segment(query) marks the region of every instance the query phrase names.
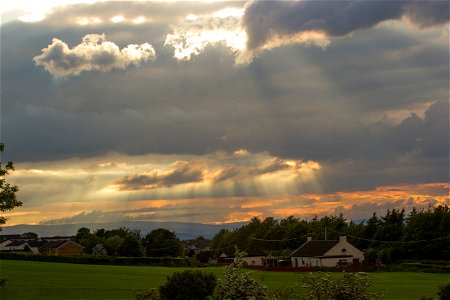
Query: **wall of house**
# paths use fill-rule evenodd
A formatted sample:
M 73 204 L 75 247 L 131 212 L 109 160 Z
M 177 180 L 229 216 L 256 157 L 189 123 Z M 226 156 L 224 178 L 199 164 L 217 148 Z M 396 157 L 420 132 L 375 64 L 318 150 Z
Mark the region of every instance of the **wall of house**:
M 259 256 L 261 257 L 244 257 L 243 260 L 246 263 L 251 266 L 252 265 L 258 266 L 262 266 L 263 264 L 263 258 L 266 258 L 263 256 Z
M 291 260 L 292 264 L 290 264 L 294 267 L 319 267 L 324 265 L 322 263 L 321 265 L 321 261 L 319 258 L 309 257 L 292 257 Z
M 60 255 L 75 255 L 83 253 L 83 247 L 77 244 L 72 242 L 69 242 L 67 243 L 56 249 L 55 249 L 54 253 Z
M 338 263 L 340 259 L 345 260 L 349 263 L 353 263 L 353 259 L 358 259 L 360 263 L 364 261 L 364 253 L 349 243 L 347 242 L 346 237 L 342 236 L 344 237 L 340 237 L 340 242 L 327 252 L 324 256 L 330 256 L 347 255 L 351 255 L 354 257 L 336 259 Z
M 8 241 L 5 241 L 1 243 L 0 244 L 0 251 L 5 251 L 9 249 L 6 247 L 6 246 L 12 242 L 10 240 L 6 240 Z

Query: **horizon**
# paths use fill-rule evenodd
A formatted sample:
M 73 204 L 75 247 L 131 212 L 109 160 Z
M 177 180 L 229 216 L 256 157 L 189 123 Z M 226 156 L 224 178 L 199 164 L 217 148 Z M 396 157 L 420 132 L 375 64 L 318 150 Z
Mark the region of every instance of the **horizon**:
M 211 1 L 207 2 L 141 1 L 45 1 L 31 6 L 29 1 L 14 1 L 1 9 L 1 104 L 0 141 L 6 145 L 1 161 L 14 161 L 16 170 L 5 178 L 20 189 L 17 195 L 23 206 L 1 214 L 8 219 L 5 226 L 146 221 L 209 224 L 231 224 L 264 217 L 284 218 L 291 215 L 300 218 L 342 214 L 348 219 L 360 220 L 394 209 L 411 209 L 450 204 L 449 131 L 449 1 L 266 1 L 251 1 Z

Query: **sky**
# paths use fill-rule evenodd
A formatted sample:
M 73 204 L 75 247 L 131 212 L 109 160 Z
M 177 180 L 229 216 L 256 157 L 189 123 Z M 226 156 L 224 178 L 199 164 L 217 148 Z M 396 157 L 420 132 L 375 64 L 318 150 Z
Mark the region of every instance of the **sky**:
M 8 224 L 56 224 L 137 220 L 218 224 L 245 221 L 255 217 L 283 218 L 292 215 L 303 219 L 341 213 L 349 219 L 360 220 L 369 217 L 375 212 L 383 216 L 388 209 L 410 209 L 449 204 L 449 1 L 392 1 L 349 0 L 345 1 L 255 1 L 226 2 L 144 1 L 11 1 L 1 7 L 1 140 L 7 146 L 1 161 L 15 161 L 16 170 L 7 179 L 20 187 L 18 197 L 24 205 L 4 214 Z

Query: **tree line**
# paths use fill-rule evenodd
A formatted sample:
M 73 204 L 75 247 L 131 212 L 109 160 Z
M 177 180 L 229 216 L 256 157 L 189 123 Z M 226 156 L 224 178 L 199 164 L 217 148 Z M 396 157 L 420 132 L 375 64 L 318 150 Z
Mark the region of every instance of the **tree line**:
M 140 231 L 122 227 L 123 228 L 108 230 L 103 229 L 99 229 L 91 232 L 90 228 L 82 227 L 77 232 L 73 240 L 83 246 L 85 253 L 100 256 L 106 256 L 145 257 L 143 256 L 154 257 L 179 257 L 183 256 L 183 247 L 181 242 L 177 237 L 175 233 L 163 228 L 153 230 L 141 238 Z
M 296 249 L 306 242 L 308 235 L 315 240 L 337 240 L 340 235 L 346 235 L 349 242 L 365 252 L 366 262 L 373 263 L 379 261 L 386 263 L 395 263 L 401 260 L 409 259 L 418 260 L 450 260 L 450 209 L 446 205 L 413 210 L 407 214 L 404 209 L 396 209 L 388 210 L 384 216 L 378 216 L 375 212 L 369 219 L 359 222 L 348 220 L 342 215 L 334 216 L 315 217 L 310 220 L 303 220 L 293 216 L 281 219 L 269 217 L 262 219 L 255 217 L 249 223 L 234 230 L 221 229 L 213 238 L 208 251 L 198 253 L 196 258 L 202 262 L 207 262 L 209 258 L 216 257 L 225 251 L 233 251 L 235 247 L 248 252 L 256 249 L 261 250 L 268 255 L 287 258 Z M 140 257 L 184 257 L 183 245 L 174 232 L 162 228 L 156 229 L 141 238 L 140 231 L 123 228 L 109 230 L 101 229 L 93 231 L 84 227 L 77 231 L 74 241 L 84 246 L 86 254 L 117 256 Z
M 415 259 L 450 260 L 450 208 L 446 205 L 413 210 L 409 213 L 399 209 L 388 210 L 384 216 L 379 216 L 375 213 L 367 220 L 356 222 L 348 220 L 341 214 L 337 216 L 314 217 L 310 220 L 303 220 L 293 216 L 282 219 L 275 219 L 271 217 L 263 219 L 255 217 L 247 224 L 233 231 L 222 229 L 213 238 L 211 248 L 215 254 L 235 246 L 246 251 L 253 249 L 258 249 L 274 256 L 288 257 L 292 252 L 306 242 L 307 236 L 320 240 L 337 240 L 340 235 L 346 235 L 350 243 L 364 251 L 369 262 L 380 260 L 385 263 L 393 263 L 403 259 Z

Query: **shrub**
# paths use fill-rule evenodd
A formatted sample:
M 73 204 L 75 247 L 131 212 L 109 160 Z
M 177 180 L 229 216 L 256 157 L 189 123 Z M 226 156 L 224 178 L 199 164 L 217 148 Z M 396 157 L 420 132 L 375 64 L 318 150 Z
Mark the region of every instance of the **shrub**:
M 297 299 L 301 299 L 301 298 L 298 294 L 298 286 L 296 285 L 284 285 L 286 286 L 281 286 L 276 288 L 272 293 L 272 295 L 271 299 L 274 300 L 286 300 Z
M 250 278 L 250 272 L 242 273 L 241 270 L 245 253 L 236 249 L 235 257 L 237 261 L 226 267 L 224 277 L 223 279 L 218 281 L 218 284 L 213 296 L 213 300 L 263 300 L 267 299 L 267 287 L 260 283 Z
M 176 272 L 171 276 L 167 276 L 168 282 L 158 288 L 162 299 L 173 300 L 201 300 L 208 299 L 212 294 L 217 282 L 216 276 L 212 273 L 207 273 L 200 271 L 195 271 L 188 270 L 181 272 Z
M 447 283 L 447 284 L 439 286 L 439 290 L 437 294 L 438 294 L 440 300 L 450 300 L 450 283 Z
M 150 290 L 142 291 L 137 291 L 136 293 L 135 300 L 160 300 L 161 298 L 158 289 L 148 289 Z
M 303 287 L 310 293 L 306 297 L 306 299 L 314 299 L 361 300 L 377 299 L 381 298 L 381 293 L 377 294 L 369 291 L 372 286 L 368 278 L 366 273 L 353 273 L 343 272 L 343 277 L 341 278 L 333 279 L 330 273 L 314 275 L 310 272 L 304 276 L 304 283 Z

